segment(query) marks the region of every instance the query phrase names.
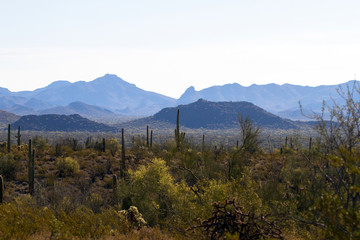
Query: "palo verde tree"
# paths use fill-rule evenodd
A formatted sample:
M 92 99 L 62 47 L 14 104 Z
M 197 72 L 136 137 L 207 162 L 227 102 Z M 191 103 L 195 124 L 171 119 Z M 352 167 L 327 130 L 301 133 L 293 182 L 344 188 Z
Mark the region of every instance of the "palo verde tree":
M 260 128 L 256 126 L 254 126 L 252 122 L 248 116 L 244 119 L 243 115 L 239 115 L 238 118 L 239 123 L 240 127 L 240 149 L 246 152 L 253 153 L 259 150 L 260 148 Z
M 260 137 L 260 129 L 258 126 L 254 126 L 252 122 L 248 116 L 244 119 L 243 115 L 239 115 L 238 118 L 240 129 L 240 147 L 238 141 L 236 149 L 234 152 L 232 158 L 229 158 L 228 167 L 228 179 L 235 178 L 241 174 L 245 166 L 249 164 L 249 155 L 259 151 L 261 142 Z
M 360 239 L 360 134 L 360 102 L 357 100 L 360 96 L 360 88 L 355 82 L 354 85 L 338 89 L 338 93 L 341 98 L 341 104 L 333 100 L 332 105 L 327 105 L 324 101 L 321 114 L 314 114 L 313 118 L 317 121 L 316 128 L 322 140 L 319 156 L 315 158 L 309 155 L 304 154 L 305 161 L 312 168 L 314 172 L 311 184 L 318 186 L 317 191 L 321 194 L 315 200 L 311 208 L 314 215 L 310 222 L 325 229 L 326 234 L 326 238 L 349 239 Z M 324 118 L 328 115 L 328 119 Z

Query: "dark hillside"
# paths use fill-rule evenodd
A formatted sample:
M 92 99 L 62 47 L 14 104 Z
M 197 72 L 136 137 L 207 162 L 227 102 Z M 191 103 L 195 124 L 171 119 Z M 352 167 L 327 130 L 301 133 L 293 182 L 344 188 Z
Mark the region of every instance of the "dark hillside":
M 22 130 L 45 131 L 58 131 L 69 132 L 78 131 L 99 132 L 103 132 L 116 131 L 116 129 L 111 127 L 104 124 L 94 122 L 82 117 L 78 114 L 70 115 L 66 115 L 48 114 L 46 115 L 27 115 L 22 117 L 17 121 L 12 124 L 16 129 L 20 124 Z
M 297 128 L 297 125 L 293 122 L 289 120 L 283 119 L 275 115 L 270 113 L 259 107 L 251 103 L 247 102 L 212 102 L 201 99 L 196 102 L 186 105 L 180 105 L 174 108 L 165 108 L 152 117 L 153 120 L 158 121 L 169 122 L 175 124 L 176 122 L 177 109 L 180 108 L 180 119 L 181 125 L 190 128 L 199 128 L 220 129 L 238 127 L 238 116 L 242 115 L 251 119 L 255 125 L 270 128 L 288 129 L 293 128 Z

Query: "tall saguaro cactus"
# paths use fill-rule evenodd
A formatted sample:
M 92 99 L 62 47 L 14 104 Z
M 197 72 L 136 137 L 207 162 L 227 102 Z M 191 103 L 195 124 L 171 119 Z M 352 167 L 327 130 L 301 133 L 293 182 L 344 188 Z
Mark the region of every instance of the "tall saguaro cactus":
M 105 152 L 106 150 L 106 143 L 105 138 L 103 138 L 102 143 L 102 151 Z
M 122 128 L 122 155 L 121 153 L 122 158 L 120 170 L 120 176 L 123 177 L 125 176 L 126 167 L 125 150 L 125 145 L 124 132 L 124 128 Z
M 29 157 L 28 164 L 28 172 L 29 188 L 29 192 L 32 196 L 34 192 L 34 170 L 35 162 L 34 164 L 35 154 L 35 150 L 32 149 L 32 142 L 30 137 L 29 141 L 28 152 L 28 159 Z
M 152 148 L 153 142 L 153 130 L 151 130 L 150 139 L 150 148 Z
M 11 126 L 9 123 L 8 128 L 8 135 L 7 148 L 7 152 L 10 153 L 11 149 Z
M 34 193 L 34 170 L 35 162 L 34 164 L 35 154 L 35 150 L 33 150 L 32 153 L 31 158 L 29 160 L 29 166 L 28 164 L 29 168 L 28 170 L 29 176 L 28 176 L 29 178 L 29 192 L 32 196 Z
M 29 138 L 28 151 L 28 158 L 31 159 L 32 155 L 32 142 L 31 138 Z
M 180 150 L 181 146 L 182 143 L 185 138 L 185 134 L 184 132 L 180 133 L 179 118 L 180 113 L 180 109 L 178 109 L 177 112 L 177 118 L 176 123 L 175 136 L 176 146 L 178 150 Z
M 17 144 L 19 148 L 21 144 L 21 128 L 19 124 L 18 130 L 18 134 L 16 136 L 17 140 Z
M 4 187 L 4 183 L 3 178 L 0 174 L 0 204 L 4 203 L 3 202 Z
M 115 204 L 119 202 L 118 186 L 118 179 L 116 175 L 113 175 L 113 203 Z
M 206 150 L 205 149 L 205 136 L 203 133 L 202 140 L 202 151 Z
M 146 139 L 146 146 L 149 147 L 149 127 L 147 124 L 147 128 Z

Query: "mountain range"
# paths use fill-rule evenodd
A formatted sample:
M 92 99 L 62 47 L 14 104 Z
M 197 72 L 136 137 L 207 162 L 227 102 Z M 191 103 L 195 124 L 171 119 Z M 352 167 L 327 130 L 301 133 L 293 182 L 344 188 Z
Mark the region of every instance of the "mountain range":
M 92 119 L 103 118 L 113 118 L 118 115 L 139 117 L 152 115 L 165 108 L 194 102 L 201 98 L 210 101 L 245 101 L 253 103 L 269 112 L 285 118 L 294 119 L 304 119 L 299 109 L 299 100 L 306 112 L 317 112 L 321 110 L 323 99 L 328 103 L 332 103 L 332 99 L 339 102 L 340 98 L 336 89 L 340 86 L 352 85 L 353 81 L 337 85 L 332 85 L 313 87 L 286 84 L 282 85 L 275 84 L 243 86 L 236 83 L 219 86 L 213 86 L 196 92 L 195 87 L 190 87 L 177 99 L 141 89 L 112 74 L 107 74 L 90 82 L 80 81 L 73 83 L 66 81 L 57 81 L 45 87 L 30 91 L 12 92 L 4 88 L 0 88 L 0 109 L 19 115 L 40 114 L 79 114 L 84 117 Z
M 215 102 L 199 99 L 198 101 L 188 104 L 175 107 L 165 108 L 152 116 L 138 119 L 119 124 L 112 127 L 86 119 L 77 114 L 71 115 L 48 114 L 42 115 L 28 115 L 24 116 L 12 123 L 12 127 L 16 129 L 19 125 L 23 130 L 38 131 L 59 131 L 72 132 L 76 131 L 99 132 L 119 132 L 120 128 L 133 129 L 143 129 L 149 124 L 152 128 L 170 130 L 170 134 L 175 127 L 178 108 L 180 112 L 180 126 L 191 129 L 232 129 L 239 128 L 239 116 L 247 117 L 251 120 L 253 124 L 262 128 L 275 129 L 298 129 L 306 124 L 305 122 L 297 122 L 276 116 L 253 104 L 248 102 Z

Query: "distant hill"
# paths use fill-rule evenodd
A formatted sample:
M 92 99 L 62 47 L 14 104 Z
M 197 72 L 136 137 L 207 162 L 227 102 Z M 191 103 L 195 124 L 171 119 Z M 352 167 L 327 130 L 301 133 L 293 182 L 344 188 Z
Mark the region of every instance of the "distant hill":
M 21 117 L 14 114 L 4 111 L 0 110 L 0 128 L 3 128 L 7 126 L 7 125 L 16 121 Z
M 42 114 L 63 114 L 67 115 L 78 114 L 86 118 L 97 118 L 101 116 L 103 118 L 109 118 L 118 116 L 111 111 L 107 109 L 100 107 L 86 104 L 82 102 L 78 101 L 77 102 L 73 102 L 66 106 L 60 106 L 48 109 L 46 109 L 40 112 Z
M 328 104 L 332 104 L 333 99 L 336 101 L 341 101 L 341 97 L 338 96 L 337 90 L 340 86 L 346 89 L 346 85 L 351 87 L 354 83 L 354 80 L 340 85 L 333 85 L 313 87 L 287 84 L 280 85 L 276 84 L 258 85 L 254 84 L 248 87 L 242 86 L 236 83 L 223 85 L 224 86 L 214 86 L 198 91 L 196 91 L 194 87 L 189 87 L 178 100 L 176 104 L 187 104 L 196 101 L 201 98 L 210 101 L 245 101 L 250 102 L 272 113 L 286 118 L 297 119 L 306 119 L 299 110 L 299 101 L 301 101 L 303 108 L 308 112 L 320 112 L 322 105 L 324 99 Z
M 74 115 L 65 115 L 49 114 L 44 115 L 27 115 L 22 117 L 11 125 L 16 128 L 20 125 L 22 130 L 43 131 L 58 131 L 67 132 L 80 131 L 97 132 L 101 132 L 116 131 L 116 129 L 107 125 L 91 121 L 76 114 Z
M 201 128 L 210 129 L 220 129 L 237 128 L 239 127 L 238 116 L 242 115 L 245 117 L 249 117 L 255 125 L 268 128 L 281 129 L 294 129 L 299 127 L 295 122 L 278 117 L 251 103 L 247 102 L 212 102 L 201 99 L 193 103 L 185 105 L 180 105 L 177 107 L 163 109 L 151 117 L 135 120 L 128 123 L 129 126 L 133 125 L 148 124 L 156 123 L 158 126 L 160 121 L 166 124 L 176 124 L 177 109 L 180 109 L 180 124 L 185 127 L 195 129 Z

